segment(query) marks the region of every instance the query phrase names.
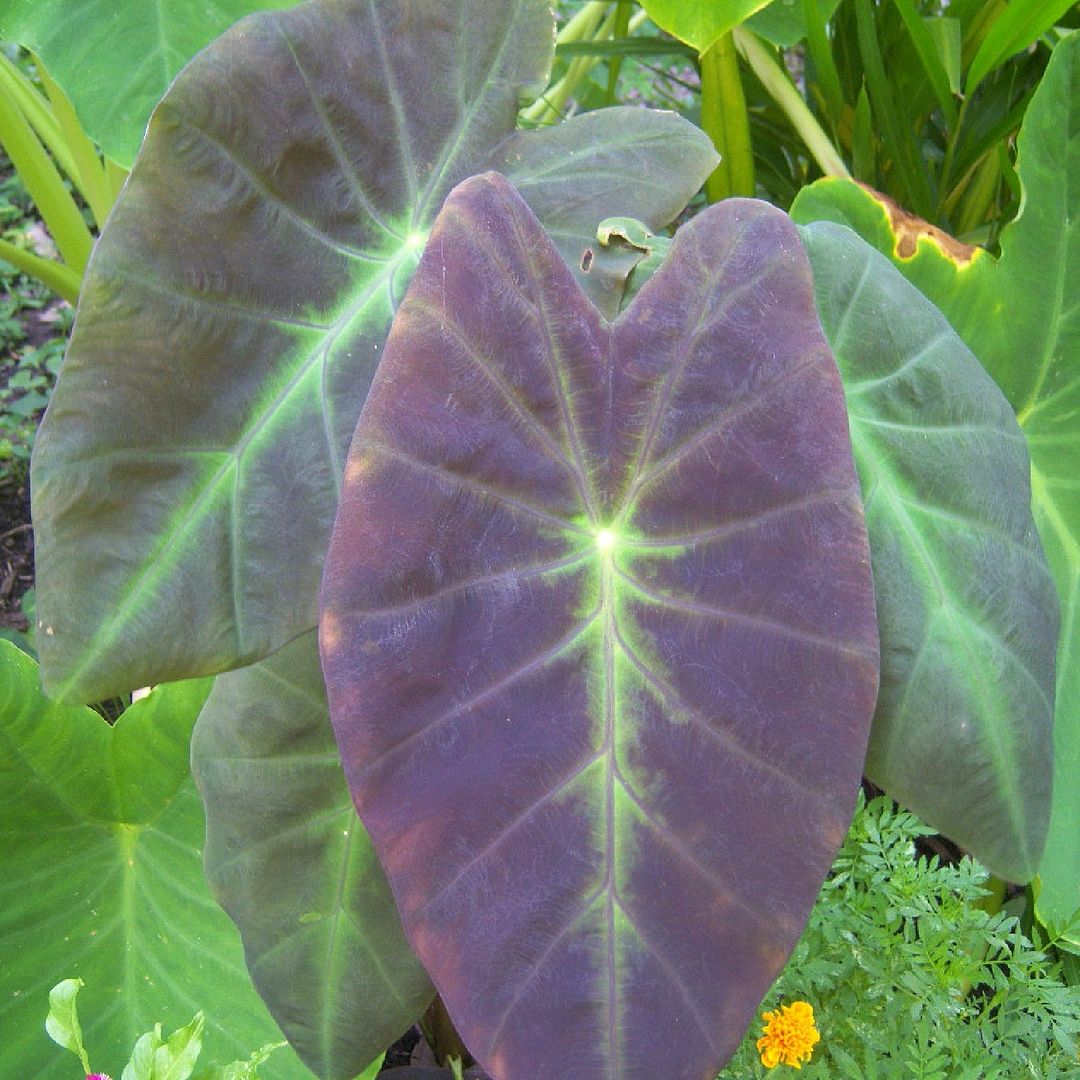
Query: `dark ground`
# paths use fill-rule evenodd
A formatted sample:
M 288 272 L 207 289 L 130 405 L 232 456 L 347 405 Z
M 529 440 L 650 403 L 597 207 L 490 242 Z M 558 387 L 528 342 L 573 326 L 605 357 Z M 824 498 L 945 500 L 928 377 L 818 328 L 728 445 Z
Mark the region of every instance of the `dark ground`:
M 28 477 L 24 468 L 16 466 L 12 469 L 6 469 L 0 479 L 0 628 L 25 632 L 29 627 L 21 608 L 22 596 L 33 584 L 33 535 L 30 523 L 30 502 Z

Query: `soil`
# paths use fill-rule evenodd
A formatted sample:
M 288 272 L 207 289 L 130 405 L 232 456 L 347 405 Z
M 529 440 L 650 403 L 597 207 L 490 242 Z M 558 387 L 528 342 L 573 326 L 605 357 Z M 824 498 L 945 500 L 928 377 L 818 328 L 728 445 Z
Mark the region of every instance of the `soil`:
M 0 466 L 0 630 L 27 631 L 28 623 L 22 609 L 22 596 L 34 585 L 33 553 L 34 547 L 30 513 L 29 469 L 26 462 L 14 459 Z M 23 335 L 19 343 L 19 349 L 36 348 L 56 335 L 57 312 L 64 302 L 56 300 L 40 309 L 26 309 L 21 312 Z M 16 357 L 5 351 L 0 351 L 0 391 L 6 391 L 8 380 L 17 368 Z M 32 418 L 40 422 L 40 412 Z M 6 294 L 0 296 L 0 300 L 10 299 Z
M 25 632 L 29 626 L 21 608 L 22 596 L 33 584 L 33 532 L 30 523 L 30 496 L 28 475 L 25 468 L 17 467 L 0 475 L 0 628 Z

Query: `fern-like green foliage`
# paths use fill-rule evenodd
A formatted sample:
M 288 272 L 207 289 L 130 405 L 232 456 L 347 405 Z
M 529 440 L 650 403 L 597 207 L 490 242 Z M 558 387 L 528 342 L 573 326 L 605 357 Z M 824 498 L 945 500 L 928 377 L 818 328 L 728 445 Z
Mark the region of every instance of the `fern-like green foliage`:
M 1077 1038 L 1080 1031 L 1080 987 L 1067 984 L 1060 966 L 1023 933 L 1018 918 L 1002 910 L 992 914 L 978 905 L 986 895 L 987 870 L 967 857 L 954 866 L 916 855 L 915 840 L 934 831 L 884 797 L 867 802 L 861 796 L 855 819 L 792 958 L 761 1006 L 765 1010 L 800 999 L 811 1003 L 822 1039 L 799 1075 L 807 1080 L 1048 1080 L 1080 1076 Z M 720 1079 L 776 1076 L 761 1065 L 754 1045 L 761 1032 L 755 1024 Z

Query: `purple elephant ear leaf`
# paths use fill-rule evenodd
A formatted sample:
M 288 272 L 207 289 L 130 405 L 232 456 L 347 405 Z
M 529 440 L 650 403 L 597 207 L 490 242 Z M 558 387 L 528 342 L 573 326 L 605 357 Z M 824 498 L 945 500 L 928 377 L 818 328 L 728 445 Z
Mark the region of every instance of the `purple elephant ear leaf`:
M 699 1080 L 723 1066 L 796 941 L 851 816 L 877 688 L 877 637 L 867 543 L 839 376 L 816 319 L 809 267 L 791 221 L 765 204 L 737 199 L 710 209 L 680 231 L 667 261 L 612 324 L 589 302 L 528 207 L 500 175 L 468 179 L 448 197 L 398 315 L 354 438 L 323 586 L 320 637 L 332 717 L 354 799 L 390 881 L 407 934 L 471 1050 L 497 1080 L 573 1074 L 603 1080 Z

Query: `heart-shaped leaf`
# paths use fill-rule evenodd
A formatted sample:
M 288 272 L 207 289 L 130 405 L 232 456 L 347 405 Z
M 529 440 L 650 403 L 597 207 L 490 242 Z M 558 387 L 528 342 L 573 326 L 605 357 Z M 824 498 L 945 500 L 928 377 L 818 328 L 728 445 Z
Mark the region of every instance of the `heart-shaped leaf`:
M 860 475 L 870 537 L 881 639 L 881 689 L 866 766 L 869 777 L 1007 879 L 1026 881 L 1035 873 L 1044 842 L 1050 805 L 1054 670 L 1058 615 L 1056 595 L 1030 512 L 1029 455 L 1011 408 L 993 381 L 935 306 L 854 233 L 829 222 L 804 227 L 822 325 L 844 377 L 854 452 Z
M 201 1009 L 206 1011 L 205 1063 L 231 1061 L 268 1042 L 280 1042 L 280 1033 L 250 984 L 235 929 L 211 897 L 202 872 L 203 814 L 188 772 L 188 737 L 210 681 L 162 686 L 126 711 L 112 728 L 92 709 L 55 706 L 40 695 L 36 664 L 9 643 L 0 641 L 0 844 L 5 862 L 0 888 L 0 1075 L 27 1080 L 70 1075 L 71 1065 L 44 1032 L 50 987 L 66 976 L 82 978 L 79 1006 L 83 1039 L 92 1062 L 116 1075 L 138 1038 L 160 1021 L 168 1031 L 179 1027 Z M 281 1049 L 263 1068 L 264 1080 L 311 1080 L 292 1050 Z
M 352 793 L 391 882 L 407 932 L 470 1049 L 498 1080 L 564 1075 L 567 1061 L 589 1078 L 710 1077 L 731 1052 L 798 935 L 851 816 L 877 684 L 876 633 L 866 540 L 839 377 L 815 316 L 809 268 L 790 219 L 762 202 L 734 201 L 713 207 L 680 231 L 667 261 L 613 324 L 589 303 L 528 208 L 503 178 L 491 174 L 464 182 L 447 201 L 393 330 L 355 436 L 325 575 L 320 639 L 332 714 Z
M 62 375 L 36 444 L 33 472 L 42 661 L 47 690 L 65 700 L 95 701 L 135 686 L 219 671 L 257 660 L 316 625 L 318 582 L 348 444 L 396 308 L 442 199 L 454 183 L 489 163 L 508 171 L 577 259 L 603 217 L 629 214 L 657 229 L 676 214 L 712 168 L 716 157 L 705 135 L 673 114 L 621 108 L 536 132 L 512 133 L 522 93 L 543 83 L 551 61 L 554 23 L 546 0 L 315 0 L 291 11 L 254 16 L 210 46 L 182 73 L 156 112 L 142 153 L 94 254 Z
M 70 97 L 87 132 L 113 160 L 127 167 L 134 159 L 153 108 L 186 62 L 239 19 L 254 11 L 294 6 L 298 0 L 202 0 L 197 5 L 188 0 L 110 0 L 106 5 L 97 0 L 5 0 L 0 6 L 0 38 L 23 45 L 38 53 L 50 73 Z
M 205 800 L 207 818 L 206 871 L 217 898 L 239 927 L 253 981 L 296 1051 L 322 1080 L 351 1080 L 417 1019 L 434 994 L 425 972 L 407 945 L 385 876 L 355 812 L 335 746 L 313 631 L 259 664 L 219 677 L 198 721 L 192 741 L 192 769 Z

